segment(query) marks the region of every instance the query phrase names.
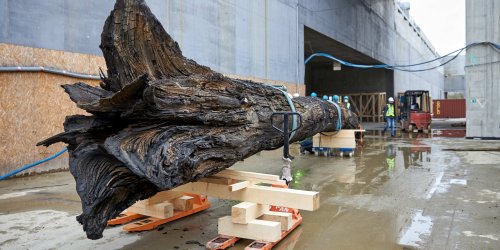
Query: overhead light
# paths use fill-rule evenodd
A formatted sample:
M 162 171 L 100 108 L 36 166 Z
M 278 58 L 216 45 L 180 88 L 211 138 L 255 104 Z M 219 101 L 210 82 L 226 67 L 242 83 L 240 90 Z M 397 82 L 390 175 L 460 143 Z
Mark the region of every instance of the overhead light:
M 333 71 L 340 71 L 341 69 L 341 64 L 338 62 L 333 62 Z

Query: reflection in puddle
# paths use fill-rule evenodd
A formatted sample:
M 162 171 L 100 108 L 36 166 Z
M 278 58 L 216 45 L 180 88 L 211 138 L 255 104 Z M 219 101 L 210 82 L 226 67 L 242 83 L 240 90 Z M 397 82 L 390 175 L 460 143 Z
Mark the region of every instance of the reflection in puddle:
M 430 199 L 435 192 L 439 186 L 441 182 L 442 178 L 444 174 L 444 172 L 440 172 L 436 178 L 434 182 L 429 190 L 429 191 L 426 196 L 426 199 Z
M 470 231 L 463 231 L 463 234 L 468 237 L 476 237 L 485 238 L 498 241 L 500 239 L 497 236 L 489 234 L 490 235 L 485 235 L 475 234 L 474 232 Z
M 427 133 L 421 132 L 417 133 L 409 132 L 411 133 L 400 131 L 399 129 L 396 133 L 396 138 L 412 139 L 427 138 L 443 137 L 452 138 L 464 138 L 466 135 L 466 130 L 462 129 L 434 129 L 430 132 L 432 133 Z M 368 130 L 365 132 L 365 136 L 383 136 L 380 130 Z
M 292 172 L 293 180 L 289 187 L 300 189 L 313 190 L 320 191 L 332 184 L 336 188 L 330 188 L 329 195 L 334 195 L 342 193 L 355 194 L 362 194 L 371 193 L 390 179 L 401 174 L 408 169 L 422 169 L 428 171 L 431 169 L 431 156 L 432 148 L 424 143 L 424 140 L 415 139 L 406 141 L 398 140 L 388 140 L 382 137 L 367 137 L 363 146 L 358 146 L 354 158 L 348 158 L 316 156 L 310 154 L 301 155 L 294 160 L 292 164 Z
M 457 138 L 464 138 L 466 135 L 466 130 L 456 129 L 449 129 L 445 130 L 433 130 L 432 133 L 432 137 L 440 137 Z
M 465 185 L 463 186 L 467 185 L 467 180 L 463 179 L 451 179 L 450 182 L 450 184 L 452 184 Z
M 42 191 L 42 189 L 34 189 L 32 190 L 20 192 L 16 192 L 0 195 L 0 200 L 4 199 L 8 199 L 15 198 L 27 195 L 30 193 L 34 193 Z
M 407 246 L 420 247 L 420 245 L 423 241 L 422 237 L 429 236 L 433 225 L 432 219 L 428 216 L 423 216 L 422 211 L 418 211 L 412 219 L 412 222 L 410 226 L 399 240 L 399 244 L 402 245 Z

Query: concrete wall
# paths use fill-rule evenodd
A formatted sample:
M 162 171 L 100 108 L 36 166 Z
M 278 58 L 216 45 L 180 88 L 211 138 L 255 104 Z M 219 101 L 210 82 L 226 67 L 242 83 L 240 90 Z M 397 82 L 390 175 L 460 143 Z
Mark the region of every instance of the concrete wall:
M 413 64 L 433 59 L 439 56 L 423 33 L 410 17 L 406 16 L 402 11 L 397 10 L 394 18 L 396 30 L 394 39 L 395 43 L 394 52 L 394 64 Z M 429 90 L 431 96 L 435 99 L 444 98 L 444 79 L 443 68 L 441 67 L 433 70 L 420 72 L 410 72 L 394 71 L 395 87 L 395 93 L 402 92 L 406 90 Z M 435 67 L 440 63 L 434 62 L 423 66 L 412 67 L 411 69 L 423 69 Z
M 433 49 L 415 24 L 401 12 L 394 0 L 259 0 L 245 1 L 239 0 L 223 1 L 173 0 L 146 0 L 148 4 L 169 33 L 179 42 L 181 48 L 186 56 L 223 73 L 294 83 L 304 83 L 304 25 L 324 34 L 383 63 L 392 64 L 404 64 L 418 62 L 435 57 Z M 105 19 L 112 8 L 114 1 L 89 0 L 85 1 L 57 0 L 34 1 L 30 0 L 0 0 L 0 42 L 42 48 L 100 55 L 100 33 Z M 409 89 L 429 89 L 435 98 L 441 97 L 443 90 L 442 69 L 421 73 L 394 72 L 395 92 L 399 92 Z
M 468 98 L 466 105 L 467 128 L 466 135 L 469 138 L 479 137 L 482 138 L 500 138 L 500 51 L 486 45 L 481 45 L 468 48 L 466 54 L 467 59 L 465 71 L 466 79 L 466 94 Z M 474 42 L 491 41 L 500 44 L 500 1 L 496 0 L 466 0 L 466 39 L 467 45 Z
M 147 0 L 148 5 L 167 31 L 179 44 L 185 56 L 222 73 L 294 83 L 300 82 L 297 72 L 298 64 L 297 14 L 296 1 L 274 0 L 231 1 L 163 0 Z M 83 1 L 61 0 L 46 0 L 42 1 L 24 0 L 0 0 L 0 43 L 8 43 L 43 48 L 101 55 L 99 48 L 100 36 L 105 19 L 113 7 L 114 1 L 90 0 Z
M 465 97 L 465 55 L 460 55 L 449 63 L 444 66 L 444 90 L 447 94 L 447 99 L 461 99 Z M 451 57 L 447 57 L 444 61 L 451 59 Z

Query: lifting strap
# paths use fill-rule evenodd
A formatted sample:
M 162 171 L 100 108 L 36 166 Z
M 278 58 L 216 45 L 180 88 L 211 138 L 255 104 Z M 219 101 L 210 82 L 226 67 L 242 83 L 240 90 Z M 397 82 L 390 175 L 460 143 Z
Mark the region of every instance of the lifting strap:
M 287 92 L 275 87 L 276 89 L 280 90 L 287 100 L 288 103 L 291 109 L 291 112 L 296 112 L 296 110 L 292 100 L 288 94 Z M 295 134 L 297 127 L 297 119 L 296 115 L 292 115 L 292 131 L 294 131 L 290 134 L 289 141 L 291 141 Z

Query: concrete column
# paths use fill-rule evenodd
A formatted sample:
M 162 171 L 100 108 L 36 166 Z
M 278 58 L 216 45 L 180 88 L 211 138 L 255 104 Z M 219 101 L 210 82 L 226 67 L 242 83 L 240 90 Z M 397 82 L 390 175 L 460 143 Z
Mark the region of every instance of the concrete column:
M 500 51 L 488 45 L 478 45 L 467 49 L 465 70 L 466 78 L 466 90 L 467 102 L 466 106 L 467 128 L 466 134 L 467 138 L 493 138 L 500 139 Z M 486 41 L 492 42 L 500 44 L 500 1 L 494 0 L 466 0 L 466 38 L 467 44 Z

